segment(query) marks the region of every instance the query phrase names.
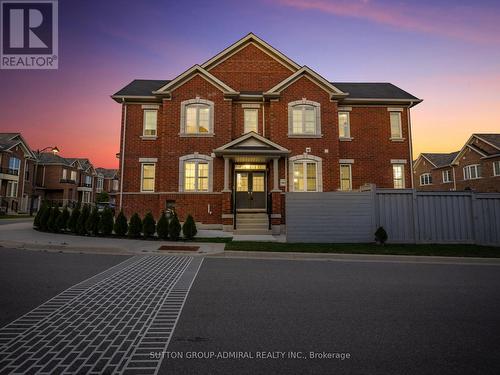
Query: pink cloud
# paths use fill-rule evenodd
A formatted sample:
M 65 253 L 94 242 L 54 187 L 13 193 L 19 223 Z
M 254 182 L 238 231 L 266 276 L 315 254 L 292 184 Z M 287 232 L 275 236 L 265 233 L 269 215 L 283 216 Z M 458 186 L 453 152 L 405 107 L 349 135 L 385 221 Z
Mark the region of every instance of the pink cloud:
M 339 16 L 363 19 L 400 29 L 449 37 L 476 43 L 500 43 L 500 25 L 495 16 L 497 11 L 493 9 L 478 8 L 477 4 L 472 3 L 472 7 L 446 4 L 440 7 L 436 5 L 418 5 L 418 3 L 406 3 L 398 2 L 392 3 L 367 0 L 277 0 L 278 4 L 302 10 L 314 10 Z

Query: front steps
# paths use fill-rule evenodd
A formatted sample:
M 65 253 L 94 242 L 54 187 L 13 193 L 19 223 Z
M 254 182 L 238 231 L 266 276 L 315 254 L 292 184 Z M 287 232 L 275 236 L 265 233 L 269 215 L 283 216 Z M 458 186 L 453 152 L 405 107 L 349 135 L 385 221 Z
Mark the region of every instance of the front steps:
M 238 212 L 236 215 L 236 230 L 232 233 L 239 235 L 251 235 L 272 234 L 272 230 L 269 230 L 269 223 L 268 214 L 259 212 L 255 213 L 246 213 Z

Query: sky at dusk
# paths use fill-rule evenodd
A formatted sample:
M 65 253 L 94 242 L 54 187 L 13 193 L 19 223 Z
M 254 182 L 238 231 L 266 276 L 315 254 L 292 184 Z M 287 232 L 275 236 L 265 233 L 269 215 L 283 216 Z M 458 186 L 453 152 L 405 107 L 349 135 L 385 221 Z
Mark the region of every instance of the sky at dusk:
M 119 150 L 120 107 L 109 96 L 135 78 L 152 79 L 171 79 L 196 63 L 202 63 L 249 32 L 253 32 L 301 65 L 306 65 L 331 81 L 391 82 L 425 101 L 412 110 L 414 151 L 415 157 L 421 152 L 450 152 L 459 149 L 473 132 L 500 132 L 500 2 L 496 0 L 484 1 L 446 0 L 433 1 L 331 0 L 189 1 L 123 1 L 59 0 L 59 70 L 0 70 L 0 132 L 22 132 L 33 149 L 55 144 L 60 148 L 62 157 L 89 157 L 96 167 L 118 167 L 115 155 Z

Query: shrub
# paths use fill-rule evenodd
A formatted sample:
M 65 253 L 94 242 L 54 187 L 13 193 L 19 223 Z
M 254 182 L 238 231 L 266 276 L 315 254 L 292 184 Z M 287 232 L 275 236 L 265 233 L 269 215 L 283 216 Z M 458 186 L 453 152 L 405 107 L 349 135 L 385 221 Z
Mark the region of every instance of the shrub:
M 128 226 L 127 219 L 122 210 L 120 212 L 117 217 L 114 224 L 114 232 L 119 236 L 124 236 L 126 235 L 128 230 Z
M 41 229 L 41 218 L 43 215 L 45 210 L 46 210 L 49 208 L 46 202 L 43 202 L 40 207 L 34 219 L 34 227 L 38 229 Z
M 388 238 L 387 232 L 385 230 L 382 226 L 378 228 L 375 233 L 375 241 L 380 244 L 384 245 Z
M 97 235 L 99 232 L 99 227 L 100 215 L 96 207 L 95 206 L 92 210 L 85 223 L 86 232 L 93 235 Z
M 132 238 L 137 238 L 141 236 L 142 225 L 142 221 L 137 213 L 134 213 L 131 218 L 130 221 L 128 231 L 128 236 Z
M 82 208 L 81 212 L 78 218 L 76 229 L 76 233 L 80 235 L 83 235 L 87 234 L 86 225 L 87 220 L 90 214 L 90 209 L 88 205 L 84 204 Z
M 103 192 L 97 194 L 96 197 L 96 203 L 107 202 L 109 202 L 109 194 L 107 192 L 103 191 Z
M 169 235 L 170 239 L 176 241 L 179 239 L 181 230 L 181 226 L 178 218 L 176 213 L 175 212 L 169 224 Z
M 67 227 L 70 214 L 68 209 L 66 205 L 61 213 L 62 214 L 58 216 L 56 224 L 58 231 L 65 231 Z
M 196 225 L 194 219 L 191 214 L 189 214 L 186 219 L 182 227 L 182 230 L 184 238 L 189 239 L 189 240 L 194 238 L 197 233 L 197 230 Z
M 148 212 L 145 216 L 142 223 L 142 230 L 145 238 L 148 238 L 153 237 L 156 231 L 156 223 L 153 216 L 151 212 Z
M 99 232 L 103 234 L 104 235 L 108 235 L 112 234 L 114 222 L 113 221 L 113 214 L 110 208 L 105 208 L 101 216 L 99 223 Z
M 77 226 L 79 218 L 81 212 L 79 206 L 77 206 L 72 210 L 71 215 L 68 221 L 68 225 L 67 225 L 69 229 L 72 233 L 77 233 Z
M 58 230 L 56 224 L 57 219 L 60 213 L 59 208 L 56 206 L 55 206 L 51 208 L 49 216 L 47 223 L 47 229 L 51 232 L 58 232 Z
M 45 210 L 42 213 L 40 220 L 40 229 L 43 231 L 47 231 L 48 229 L 48 223 L 51 212 L 51 207 L 47 206 L 46 206 Z
M 157 225 L 157 233 L 159 238 L 164 240 L 168 239 L 169 225 L 168 219 L 167 218 L 164 211 L 162 214 L 159 219 Z

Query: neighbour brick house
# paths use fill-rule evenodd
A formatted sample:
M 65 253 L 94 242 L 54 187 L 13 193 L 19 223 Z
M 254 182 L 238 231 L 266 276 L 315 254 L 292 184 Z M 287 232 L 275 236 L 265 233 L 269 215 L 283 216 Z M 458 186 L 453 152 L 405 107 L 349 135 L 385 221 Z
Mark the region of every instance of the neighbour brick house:
M 15 214 L 29 212 L 33 193 L 32 184 L 35 156 L 26 142 L 20 133 L 0 133 L 0 213 Z
M 157 218 L 163 210 L 175 209 L 183 221 L 189 212 L 201 226 L 234 230 L 271 228 L 274 234 L 285 229 L 285 193 L 290 192 L 306 192 L 349 191 L 370 183 L 385 188 L 411 188 L 412 184 L 410 108 L 422 101 L 390 83 L 348 83 L 330 82 L 306 66 L 301 66 L 253 34 L 249 34 L 203 64 L 194 66 L 172 80 L 134 80 L 111 97 L 122 105 L 119 205 L 129 217 L 134 211 L 143 215 L 150 210 Z
M 72 207 L 78 202 L 90 204 L 94 202 L 95 196 L 94 184 L 93 181 L 96 175 L 94 168 L 88 159 L 76 158 L 65 158 L 52 153 L 41 153 L 38 160 L 36 188 L 41 200 L 48 200 L 61 206 L 68 205 Z
M 95 190 L 97 194 L 104 192 L 108 193 L 109 197 L 109 203 L 115 206 L 116 202 L 116 195 L 119 190 L 119 177 L 118 170 L 116 169 L 96 168 L 95 170 L 97 175 L 95 182 Z
M 472 190 L 480 192 L 500 192 L 500 134 L 473 134 L 464 145 L 461 150 L 450 154 L 421 154 L 414 164 L 414 175 L 418 190 Z

